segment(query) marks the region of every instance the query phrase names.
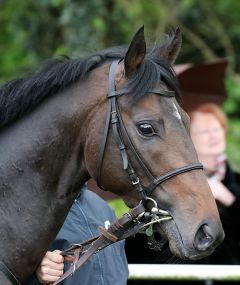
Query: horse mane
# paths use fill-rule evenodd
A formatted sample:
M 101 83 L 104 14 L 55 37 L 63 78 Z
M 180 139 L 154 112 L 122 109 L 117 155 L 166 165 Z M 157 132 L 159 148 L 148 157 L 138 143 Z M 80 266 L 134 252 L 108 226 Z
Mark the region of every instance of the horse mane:
M 115 47 L 107 49 L 85 58 L 72 59 L 65 57 L 54 59 L 49 61 L 38 71 L 29 76 L 11 81 L 0 87 L 0 128 L 10 124 L 22 117 L 34 109 L 44 100 L 50 96 L 64 90 L 76 82 L 85 78 L 89 72 L 103 64 L 114 60 L 124 58 L 127 49 L 123 47 Z M 179 96 L 178 85 L 175 77 L 175 73 L 167 61 L 156 56 L 157 50 L 159 53 L 159 47 L 155 46 L 153 49 L 149 50 L 143 63 L 130 77 L 127 83 L 128 90 L 131 90 L 131 97 L 129 96 L 131 103 L 135 102 L 144 96 L 147 91 L 155 87 L 160 80 L 164 82 L 171 90 L 175 91 L 178 98 Z M 164 44 L 162 44 L 160 49 L 164 49 Z

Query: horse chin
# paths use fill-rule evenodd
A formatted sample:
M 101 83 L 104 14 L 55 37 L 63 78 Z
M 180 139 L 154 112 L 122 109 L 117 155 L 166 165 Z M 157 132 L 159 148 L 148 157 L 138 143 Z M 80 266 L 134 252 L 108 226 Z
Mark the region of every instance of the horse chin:
M 169 248 L 172 254 L 184 260 L 198 260 L 207 256 L 211 254 L 214 250 L 214 249 L 207 251 L 202 252 L 196 251 L 196 250 L 193 246 L 189 246 L 187 247 L 184 243 L 180 233 L 174 221 L 175 220 L 170 220 L 158 225 L 156 225 L 155 230 L 156 231 L 160 233 L 164 239 L 168 240 L 169 246 Z
M 136 193 L 133 193 L 133 197 L 129 195 L 121 195 L 122 200 L 123 200 L 127 207 L 131 209 L 132 208 L 136 207 L 140 202 L 140 200 L 138 196 L 136 199 L 135 194 Z
M 174 221 L 171 220 L 155 226 L 155 231 L 159 232 L 165 240 L 168 240 L 169 246 L 169 248 L 173 255 L 174 255 L 182 259 L 187 259 L 182 240 L 181 236 L 179 232 L 174 224 Z

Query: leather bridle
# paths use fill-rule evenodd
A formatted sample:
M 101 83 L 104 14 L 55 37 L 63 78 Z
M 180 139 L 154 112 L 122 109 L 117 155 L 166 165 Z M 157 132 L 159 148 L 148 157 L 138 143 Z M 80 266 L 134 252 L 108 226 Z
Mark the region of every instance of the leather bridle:
M 192 170 L 203 169 L 203 165 L 199 162 L 186 165 L 170 171 L 158 177 L 154 177 L 150 170 L 138 152 L 131 139 L 126 129 L 122 119 L 117 100 L 117 97 L 126 94 L 126 89 L 116 90 L 115 83 L 115 79 L 116 69 L 119 62 L 118 60 L 112 62 L 109 70 L 108 95 L 107 94 L 108 102 L 108 106 L 107 117 L 102 141 L 100 147 L 99 155 L 97 163 L 96 180 L 99 187 L 105 190 L 101 185 L 101 172 L 108 136 L 111 123 L 114 138 L 120 152 L 123 164 L 123 168 L 127 173 L 130 178 L 132 184 L 136 189 L 140 196 L 140 200 L 145 200 L 149 197 L 159 184 L 178 175 Z M 139 177 L 133 167 L 130 161 L 127 149 L 130 149 L 138 163 L 141 167 L 150 182 L 148 186 L 146 187 L 142 184 Z M 148 90 L 147 93 L 154 93 L 166 97 L 175 97 L 175 92 L 158 88 L 151 89 L 153 90 Z

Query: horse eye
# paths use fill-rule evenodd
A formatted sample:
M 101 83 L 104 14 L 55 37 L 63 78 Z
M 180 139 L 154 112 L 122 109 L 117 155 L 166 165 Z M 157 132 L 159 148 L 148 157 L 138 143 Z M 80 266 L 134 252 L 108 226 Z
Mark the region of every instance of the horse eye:
M 140 124 L 139 123 L 138 128 L 142 135 L 147 136 L 152 136 L 156 134 L 156 133 L 152 125 L 147 123 L 142 123 L 144 124 Z

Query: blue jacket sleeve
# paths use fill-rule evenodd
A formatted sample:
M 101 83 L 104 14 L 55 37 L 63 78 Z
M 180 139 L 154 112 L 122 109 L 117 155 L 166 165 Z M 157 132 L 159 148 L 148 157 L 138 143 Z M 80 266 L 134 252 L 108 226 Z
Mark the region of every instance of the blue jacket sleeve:
M 32 276 L 25 285 L 41 285 L 43 284 L 39 282 L 35 274 L 32 275 Z

